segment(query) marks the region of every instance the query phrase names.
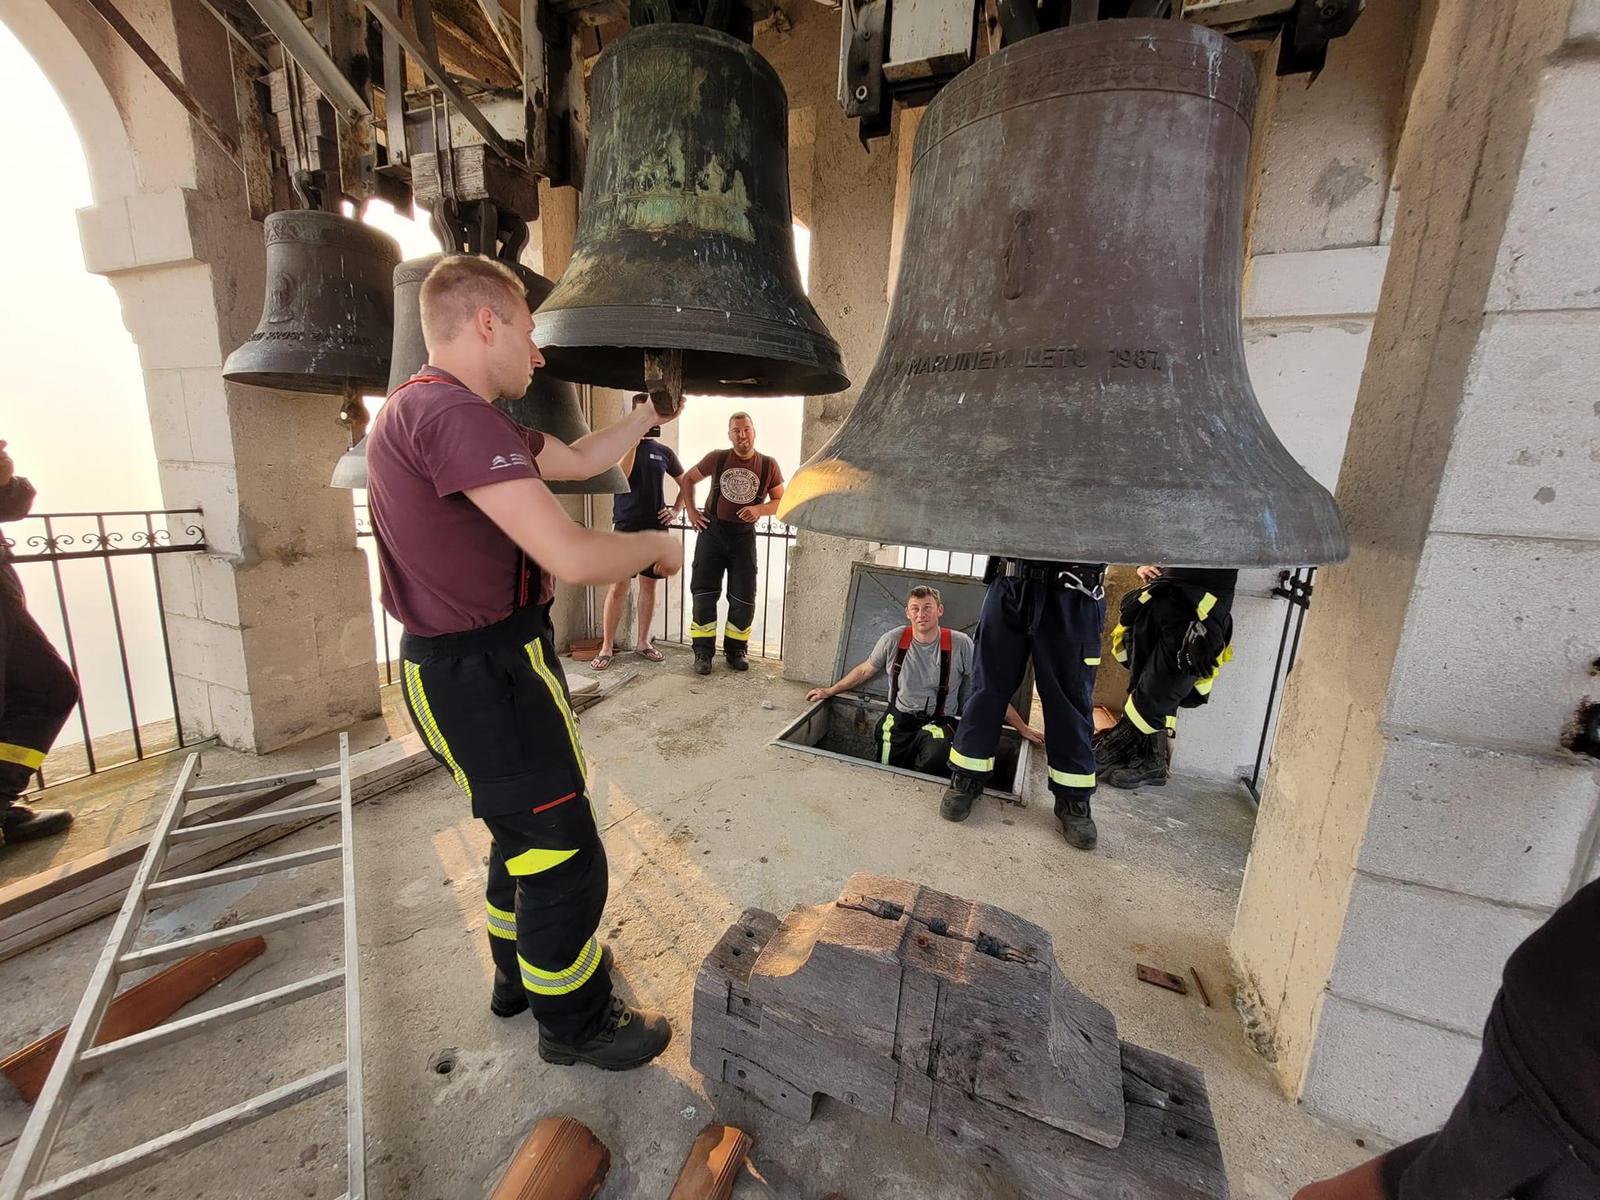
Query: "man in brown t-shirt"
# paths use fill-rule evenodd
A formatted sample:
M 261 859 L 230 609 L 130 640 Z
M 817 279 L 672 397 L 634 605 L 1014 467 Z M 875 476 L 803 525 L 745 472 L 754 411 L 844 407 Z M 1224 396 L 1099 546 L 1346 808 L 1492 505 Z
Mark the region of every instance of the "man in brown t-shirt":
M 605 950 L 595 936 L 608 893 L 607 864 L 587 793 L 586 763 L 547 616 L 553 576 L 578 584 L 607 584 L 649 567 L 666 576 L 682 568 L 682 548 L 666 532 L 618 533 L 586 529 L 569 519 L 541 479 L 585 479 L 613 466 L 659 418 L 648 406 L 570 446 L 517 424 L 490 401 L 523 395 L 543 359 L 532 339 L 533 321 L 520 279 L 508 267 L 480 257 L 443 258 L 424 281 L 419 299 L 428 363 L 382 407 L 368 435 L 368 497 L 378 548 L 384 608 L 405 627 L 400 649 L 405 702 L 428 749 L 451 773 L 492 835 L 486 891 L 488 934 L 496 975 L 490 1010 L 506 1018 L 531 1007 L 540 1026 L 539 1051 L 545 1061 L 623 1069 L 643 1065 L 671 1040 L 665 1016 L 631 1009 L 613 995 Z
M 729 666 L 738 671 L 748 670 L 747 651 L 753 625 L 757 580 L 756 521 L 773 513 L 785 491 L 782 472 L 775 460 L 755 451 L 755 431 L 749 414 L 740 412 L 730 418 L 728 429 L 730 448 L 710 452 L 684 476 L 675 511 L 688 511 L 690 521 L 699 531 L 691 576 L 692 609 L 691 636 L 697 674 L 709 674 L 716 647 L 717 607 L 727 577 L 728 610 L 723 632 L 723 647 Z M 695 508 L 694 489 L 699 481 L 710 478 L 712 485 L 703 513 Z

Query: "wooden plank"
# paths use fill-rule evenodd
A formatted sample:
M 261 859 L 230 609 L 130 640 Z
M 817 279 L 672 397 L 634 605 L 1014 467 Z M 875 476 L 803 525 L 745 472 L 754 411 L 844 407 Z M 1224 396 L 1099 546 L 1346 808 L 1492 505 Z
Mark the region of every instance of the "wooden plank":
M 605 1181 L 610 1165 L 610 1150 L 586 1127 L 569 1116 L 553 1116 L 539 1120 L 515 1152 L 504 1173 L 489 1195 L 489 1200 L 592 1200 Z
M 265 951 L 265 939 L 253 936 L 190 957 L 121 992 L 112 1001 L 94 1043 L 100 1046 L 154 1028 L 201 994 Z M 0 1061 L 0 1069 L 30 1105 L 34 1103 L 50 1071 L 67 1029 L 64 1025 Z
M 235 105 L 239 126 L 240 163 L 245 179 L 247 202 L 252 220 L 263 220 L 274 208 L 274 176 L 271 141 L 259 98 L 261 69 L 255 58 L 233 38 L 229 40 L 229 49 Z
M 0 894 L 0 962 L 120 908 L 149 836 L 142 834 L 60 868 L 20 881 Z M 352 763 L 365 760 L 353 783 L 353 800 L 360 802 L 418 778 L 438 765 L 413 734 L 353 756 Z M 219 866 L 327 817 L 287 822 L 220 844 L 175 845 L 167 857 L 166 872 L 174 875 L 180 867 L 192 873 Z M 224 819 L 269 807 L 288 807 L 338 798 L 338 783 L 308 787 L 290 787 L 222 801 L 197 815 L 203 822 Z
M 738 1128 L 718 1123 L 707 1125 L 696 1138 L 667 1200 L 728 1200 L 745 1162 L 753 1138 Z

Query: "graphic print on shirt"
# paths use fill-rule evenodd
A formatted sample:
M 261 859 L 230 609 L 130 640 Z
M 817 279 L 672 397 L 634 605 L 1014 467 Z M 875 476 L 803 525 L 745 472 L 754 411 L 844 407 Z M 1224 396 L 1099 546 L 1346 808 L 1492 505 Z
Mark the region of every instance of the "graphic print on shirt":
M 757 500 L 760 487 L 760 479 L 754 472 L 742 467 L 728 467 L 722 473 L 720 480 L 721 497 L 731 504 L 742 506 L 752 504 Z

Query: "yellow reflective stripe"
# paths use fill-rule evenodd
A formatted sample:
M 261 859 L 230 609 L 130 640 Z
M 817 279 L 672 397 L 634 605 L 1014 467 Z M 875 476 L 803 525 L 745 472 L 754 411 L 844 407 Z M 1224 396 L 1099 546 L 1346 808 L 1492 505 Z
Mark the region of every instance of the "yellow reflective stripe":
M 403 671 L 403 684 L 425 742 L 444 759 L 458 786 L 471 798 L 472 792 L 470 784 L 464 772 L 454 758 L 432 712 L 422 684 L 420 665 L 405 659 L 402 663 Z
M 1175 730 L 1177 727 L 1178 719 L 1176 714 L 1168 716 L 1165 720 L 1165 725 L 1168 730 Z
M 940 740 L 945 739 L 946 735 L 945 730 L 939 725 L 930 723 L 923 727 L 923 731 L 928 733 L 931 737 Z
M 560 865 L 578 853 L 578 849 L 551 849 L 533 848 L 506 860 L 505 865 L 508 873 L 514 876 L 528 876 L 540 873 Z
M 717 632 L 717 626 L 715 621 L 708 624 L 690 623 L 689 630 L 692 637 L 715 637 Z
M 881 740 L 880 763 L 887 765 L 890 761 L 891 747 L 891 736 L 895 721 L 894 713 L 885 713 L 882 724 L 881 733 Z
M 515 941 L 516 935 L 515 914 L 499 909 L 495 906 L 486 902 L 488 932 L 491 936 Z
M 1151 595 L 1148 591 L 1141 591 L 1139 598 L 1139 603 L 1144 604 L 1149 602 Z
M 728 625 L 724 625 L 724 638 L 739 641 L 750 641 L 753 625 L 741 629 Z
M 1083 661 L 1085 665 L 1097 666 L 1101 664 L 1101 659 L 1098 655 L 1094 657 L 1085 657 Z
M 1152 734 L 1156 732 L 1156 727 L 1148 722 L 1138 711 L 1134 704 L 1131 694 L 1125 703 L 1124 711 L 1135 726 L 1145 734 Z
M 0 761 L 18 764 L 30 770 L 37 770 L 45 761 L 46 753 L 15 744 L 0 742 Z
M 1205 593 L 1197 606 L 1197 612 L 1200 619 L 1202 620 L 1206 619 L 1217 601 L 1217 597 L 1210 592 Z
M 1075 773 L 1058 771 L 1052 767 L 1047 769 L 1051 781 L 1064 786 L 1076 788 L 1092 788 L 1096 786 L 1096 776 L 1095 772 L 1085 773 Z
M 574 716 L 567 701 L 564 689 L 545 661 L 542 640 L 536 639 L 525 646 L 530 663 L 536 673 L 545 683 L 565 723 L 571 746 L 581 774 L 587 781 L 587 767 Z
M 1194 690 L 1201 695 L 1209 695 L 1214 683 L 1215 677 L 1215 673 L 1213 675 L 1197 681 L 1194 686 Z
M 1113 629 L 1110 642 L 1113 655 L 1119 662 L 1126 663 L 1128 656 L 1125 646 L 1127 627 L 1119 623 Z
M 975 773 L 985 773 L 993 770 L 995 762 L 994 758 L 982 759 L 971 758 L 964 755 L 952 748 L 949 760 L 951 766 L 956 767 Z
M 560 971 L 550 972 L 535 967 L 519 955 L 518 960 L 525 989 L 540 995 L 555 996 L 568 994 L 582 987 L 597 971 L 603 955 L 596 939 L 590 937 L 572 966 Z

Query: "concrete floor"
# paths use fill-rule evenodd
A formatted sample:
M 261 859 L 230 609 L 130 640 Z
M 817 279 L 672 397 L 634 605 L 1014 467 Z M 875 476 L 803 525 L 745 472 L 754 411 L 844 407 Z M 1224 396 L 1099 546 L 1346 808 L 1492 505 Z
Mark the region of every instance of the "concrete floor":
M 813 1123 L 800 1126 L 729 1093 L 712 1100 L 688 1062 L 691 983 L 705 952 L 746 905 L 777 911 L 831 899 L 854 870 L 901 876 L 1012 909 L 1052 930 L 1066 975 L 1116 1013 L 1122 1036 L 1205 1069 L 1234 1193 L 1241 1200 L 1279 1198 L 1372 1152 L 1283 1099 L 1231 1011 L 1226 944 L 1250 836 L 1251 808 L 1229 785 L 1183 780 L 1138 794 L 1103 790 L 1096 806 L 1102 844 L 1089 855 L 1062 842 L 1040 783 L 1025 810 L 986 802 L 964 826 L 937 819 L 938 787 L 766 745 L 768 738 L 803 708 L 803 689 L 761 662 L 746 676 L 692 677 L 680 652 L 581 717 L 612 874 L 612 900 L 602 932 L 616 950 L 625 995 L 670 1013 L 678 1036 L 658 1064 L 623 1076 L 548 1067 L 536 1057 L 531 1017 L 497 1021 L 486 1010 L 489 969 L 481 894 L 486 838 L 444 772 L 437 772 L 357 809 L 370 1195 L 444 1200 L 484 1196 L 527 1129 L 542 1115 L 567 1112 L 588 1124 L 613 1151 L 604 1200 L 664 1198 L 694 1135 L 709 1118 L 727 1119 L 753 1132 L 756 1149 L 734 1196 L 816 1199 L 836 1189 L 855 1200 L 969 1200 L 1016 1196 L 1015 1188 L 911 1133 L 824 1100 Z M 84 1085 L 52 1173 L 124 1147 L 323 1065 L 340 1054 L 340 1000 L 337 992 L 150 1055 Z M 344 1126 L 337 1092 L 126 1180 L 103 1194 L 169 1197 L 334 1197 L 343 1191 Z M 0 966 L 0 1047 L 16 1047 L 68 1019 L 109 926 L 104 920 Z M 211 890 L 152 918 L 161 939 L 232 923 L 338 892 L 334 863 Z M 271 935 L 267 953 L 200 1001 L 208 1007 L 336 965 L 339 927 L 327 923 Z M 1204 976 L 1214 1006 L 1135 982 L 1135 960 Z M 28 1110 L 16 1098 L 0 1104 L 0 1154 L 8 1154 Z M 334 833 L 328 826 L 293 835 L 267 853 L 318 845 Z

